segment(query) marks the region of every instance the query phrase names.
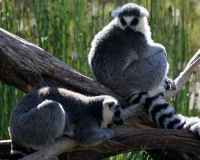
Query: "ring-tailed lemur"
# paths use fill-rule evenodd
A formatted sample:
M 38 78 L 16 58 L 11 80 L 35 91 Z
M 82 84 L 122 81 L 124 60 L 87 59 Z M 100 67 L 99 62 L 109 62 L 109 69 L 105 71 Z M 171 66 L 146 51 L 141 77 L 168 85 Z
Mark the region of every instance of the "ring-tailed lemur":
M 168 65 L 165 48 L 160 44 L 153 42 L 151 35 L 150 28 L 147 21 L 147 18 L 149 14 L 147 10 L 142 7 L 132 3 L 128 3 L 122 7 L 120 11 L 118 16 L 114 19 L 97 34 L 92 42 L 91 50 L 90 50 L 88 58 L 89 64 L 93 74 L 96 80 L 107 86 L 117 93 L 123 97 L 127 97 L 133 93 L 144 91 L 148 91 L 157 88 L 161 83 L 165 81 L 169 83 L 169 88 L 175 88 L 174 83 L 170 83 L 170 80 L 166 76 Z
M 150 115 L 151 118 L 159 127 L 167 129 L 174 129 L 183 130 L 181 129 L 189 130 L 200 136 L 200 119 L 197 117 L 186 117 L 180 114 L 175 114 L 174 112 L 174 108 L 169 105 L 162 97 L 160 93 L 156 94 L 155 93 L 155 92 L 150 91 L 148 92 L 142 92 L 135 94 L 132 95 L 127 98 L 127 102 L 128 101 L 132 104 L 143 105 L 146 110 L 147 114 Z
M 153 90 L 158 90 L 159 86 L 164 86 L 168 89 L 175 89 L 175 84 L 169 80 L 166 76 L 168 65 L 165 48 L 160 44 L 155 43 L 152 41 L 150 29 L 147 20 L 149 13 L 145 8 L 132 3 L 128 3 L 122 7 L 117 17 L 106 26 L 96 35 L 92 43 L 92 47 L 89 54 L 88 60 L 93 74 L 96 80 L 104 84 L 123 97 L 130 97 L 134 98 L 130 95 L 141 92 L 141 93 L 136 96 L 134 103 L 139 102 L 141 97 L 144 98 L 150 96 L 150 97 L 146 99 L 144 104 L 148 111 L 148 113 L 157 124 L 162 128 L 187 129 L 192 131 L 199 132 L 199 118 L 188 118 L 174 113 L 173 108 L 166 103 L 166 101 L 159 96 L 151 96 L 148 91 Z
M 52 142 L 56 139 L 64 135 L 67 135 L 74 138 L 79 145 L 84 146 L 91 146 L 96 145 L 104 141 L 109 139 L 114 136 L 114 132 L 106 128 L 113 123 L 118 125 L 123 123 L 121 115 L 122 110 L 120 105 L 118 101 L 113 97 L 104 95 L 100 96 L 90 97 L 77 93 L 61 88 L 56 88 L 46 87 L 41 89 L 35 90 L 31 92 L 21 99 L 12 111 L 10 121 L 9 131 L 12 142 L 12 147 L 11 154 L 21 154 L 28 153 L 33 151 L 38 150 L 42 147 Z

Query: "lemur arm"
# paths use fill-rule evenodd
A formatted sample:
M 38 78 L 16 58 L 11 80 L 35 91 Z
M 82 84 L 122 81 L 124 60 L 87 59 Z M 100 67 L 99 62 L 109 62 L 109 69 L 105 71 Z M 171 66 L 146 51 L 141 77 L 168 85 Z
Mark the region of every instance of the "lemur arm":
M 135 52 L 131 50 L 128 55 L 125 59 L 126 59 L 125 64 L 122 70 L 123 71 L 124 71 L 132 64 L 139 60 L 141 60 L 148 57 L 158 53 L 161 53 L 165 55 L 166 56 L 167 54 L 165 48 L 165 47 L 158 43 L 150 43 L 146 45 L 143 51 L 142 50 L 140 54 L 138 54 Z
M 163 53 L 166 57 L 167 55 L 165 48 L 165 47 L 158 43 L 152 43 L 154 42 L 150 43 L 144 48 L 144 52 L 142 52 L 142 54 L 140 58 L 140 59 L 144 59 L 145 58 L 153 55 L 159 53 Z
M 125 60 L 125 64 L 122 69 L 122 71 L 125 71 L 131 64 L 136 62 L 137 60 L 138 62 L 139 57 L 138 56 L 134 51 L 133 53 L 128 55 L 129 56 L 126 56 Z M 132 51 L 131 50 L 131 52 L 132 52 Z

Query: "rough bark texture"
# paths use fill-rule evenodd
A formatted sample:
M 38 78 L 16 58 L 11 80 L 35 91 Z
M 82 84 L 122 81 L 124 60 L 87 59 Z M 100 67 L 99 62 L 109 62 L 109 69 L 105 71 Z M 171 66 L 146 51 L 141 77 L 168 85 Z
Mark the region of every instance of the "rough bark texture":
M 200 154 L 200 142 L 198 138 L 193 134 L 189 132 L 183 131 L 172 130 L 156 129 L 146 129 L 144 130 L 139 130 L 129 133 L 123 134 L 116 136 L 110 140 L 103 143 L 95 147 L 89 148 L 85 148 L 75 147 L 74 141 L 69 139 L 66 137 L 61 138 L 56 144 L 52 145 L 47 149 L 47 148 L 32 154 L 22 159 L 29 160 L 38 159 L 43 160 L 53 158 L 63 152 L 70 151 L 68 154 L 62 155 L 61 160 L 63 157 L 67 157 L 67 160 L 83 160 L 88 159 L 92 160 L 101 159 L 113 155 L 125 152 L 144 150 L 163 150 L 167 154 L 166 150 L 172 150 L 188 152 L 195 154 Z M 8 151 L 10 146 L 10 140 L 5 141 L 0 141 L 0 151 L 1 149 L 0 157 L 10 156 Z M 61 145 L 68 146 L 67 144 L 70 144 L 70 148 L 65 148 L 65 150 L 59 150 Z M 75 148 L 71 151 L 74 146 Z
M 71 159 L 88 159 L 88 155 L 92 159 L 96 159 L 128 151 L 146 149 L 158 149 L 162 148 L 166 149 L 182 151 L 193 153 L 200 153 L 199 148 L 199 142 L 192 134 L 179 131 L 155 129 L 154 130 L 134 131 L 138 129 L 156 128 L 152 122 L 144 112 L 142 107 L 131 106 L 127 107 L 127 102 L 113 92 L 108 88 L 85 76 L 73 69 L 42 49 L 0 28 L 0 80 L 5 83 L 13 86 L 27 93 L 33 90 L 33 89 L 45 86 L 57 86 L 62 87 L 88 95 L 93 95 L 108 94 L 118 98 L 124 107 L 124 119 L 126 119 L 125 124 L 114 129 L 117 136 L 111 141 L 106 142 L 94 148 L 81 148 L 68 154 L 62 155 L 61 159 L 67 157 Z M 76 144 L 72 139 L 64 138 L 55 142 L 55 144 L 22 159 L 25 160 L 32 159 L 47 159 L 54 158 L 65 151 L 71 152 Z M 195 71 L 200 61 L 200 49 L 194 56 L 188 64 L 185 69 L 175 81 L 177 85 L 177 91 L 166 92 L 166 99 L 170 98 L 180 91 L 186 82 L 190 77 L 193 71 Z M 0 145 L 0 157 L 4 156 L 2 151 L 6 146 L 8 151 L 9 147 L 9 143 L 2 142 Z M 71 145 L 62 145 L 67 143 Z M 183 141 L 185 142 L 185 146 L 183 145 Z M 1 146 L 5 146 L 2 150 Z M 9 153 L 6 151 L 5 155 Z

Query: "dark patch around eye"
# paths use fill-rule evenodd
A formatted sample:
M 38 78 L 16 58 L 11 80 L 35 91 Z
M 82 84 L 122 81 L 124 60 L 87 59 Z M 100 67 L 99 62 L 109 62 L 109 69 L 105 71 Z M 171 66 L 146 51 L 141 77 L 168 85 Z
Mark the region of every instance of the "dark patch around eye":
M 120 21 L 123 26 L 125 26 L 127 24 L 125 20 L 122 18 L 121 17 Z
M 116 111 L 114 114 L 115 117 L 120 117 L 121 112 L 120 111 Z
M 109 108 L 111 109 L 115 103 L 113 102 L 108 102 Z
M 134 18 L 131 22 L 130 24 L 133 25 L 137 25 L 139 21 L 137 18 Z

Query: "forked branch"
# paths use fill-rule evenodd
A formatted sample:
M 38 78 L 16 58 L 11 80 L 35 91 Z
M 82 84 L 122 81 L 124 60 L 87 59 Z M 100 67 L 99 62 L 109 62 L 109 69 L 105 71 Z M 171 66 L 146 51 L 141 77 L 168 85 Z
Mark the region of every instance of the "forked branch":
M 90 156 L 91 159 L 96 159 L 124 152 L 136 150 L 149 149 L 168 149 L 200 154 L 199 148 L 200 144 L 197 138 L 191 133 L 180 131 L 156 129 L 135 131 L 139 129 L 155 128 L 153 124 L 145 114 L 141 107 L 131 106 L 127 107 L 127 102 L 113 92 L 108 88 L 97 82 L 83 75 L 67 65 L 39 47 L 16 36 L 0 28 L 0 80 L 5 83 L 13 86 L 27 93 L 33 90 L 33 89 L 45 86 L 57 86 L 62 87 L 88 95 L 96 95 L 107 94 L 118 98 L 125 108 L 124 113 L 125 124 L 119 127 L 114 128 L 116 135 L 111 141 L 104 142 L 102 144 L 92 148 L 77 148 L 74 140 L 64 137 L 59 139 L 53 144 L 41 150 L 23 158 L 23 160 L 52 159 L 64 152 L 70 152 L 67 153 L 71 160 L 79 158 L 80 159 L 88 159 L 84 157 Z M 200 49 L 198 51 L 188 64 L 185 69 L 176 80 L 177 87 L 177 91 L 171 91 L 166 93 L 166 99 L 169 99 L 181 90 L 191 75 L 197 68 L 200 61 Z M 0 141 L 0 157 L 9 157 L 10 147 L 10 141 Z

